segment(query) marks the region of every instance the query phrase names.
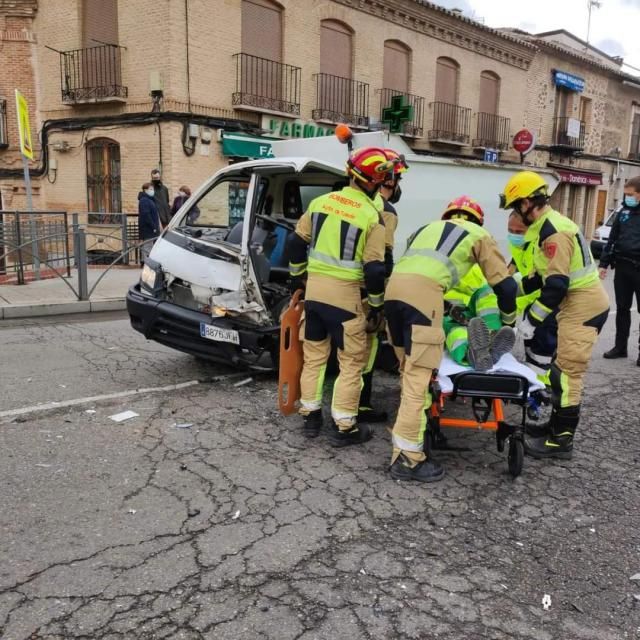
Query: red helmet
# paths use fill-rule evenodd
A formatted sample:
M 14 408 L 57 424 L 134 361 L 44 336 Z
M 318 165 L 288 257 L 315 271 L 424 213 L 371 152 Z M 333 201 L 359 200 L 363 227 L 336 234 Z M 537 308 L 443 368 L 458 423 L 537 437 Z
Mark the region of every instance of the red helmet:
M 373 147 L 369 147 L 354 150 L 351 154 L 347 162 L 347 175 L 364 184 L 365 187 L 370 188 L 377 186 L 383 182 L 393 173 L 394 163 L 387 159 L 384 149 Z
M 484 214 L 482 209 L 478 202 L 465 195 L 457 198 L 450 202 L 442 216 L 443 221 L 449 219 L 457 212 L 463 212 L 471 216 L 478 224 L 483 225 L 484 221 Z
M 386 156 L 388 160 L 394 163 L 393 171 L 396 176 L 405 172 L 408 170 L 408 165 L 403 155 L 400 154 L 394 150 L 389 148 L 385 148 L 384 151 Z

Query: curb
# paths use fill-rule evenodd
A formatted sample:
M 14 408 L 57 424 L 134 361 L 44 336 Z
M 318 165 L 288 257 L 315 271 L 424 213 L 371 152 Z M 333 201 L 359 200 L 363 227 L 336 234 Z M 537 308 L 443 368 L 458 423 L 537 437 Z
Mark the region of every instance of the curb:
M 124 297 L 122 298 L 105 299 L 93 301 L 76 301 L 60 303 L 28 304 L 19 304 L 0 306 L 0 319 L 10 319 L 36 317 L 42 317 L 58 315 L 99 312 L 123 310 L 126 309 L 126 301 Z

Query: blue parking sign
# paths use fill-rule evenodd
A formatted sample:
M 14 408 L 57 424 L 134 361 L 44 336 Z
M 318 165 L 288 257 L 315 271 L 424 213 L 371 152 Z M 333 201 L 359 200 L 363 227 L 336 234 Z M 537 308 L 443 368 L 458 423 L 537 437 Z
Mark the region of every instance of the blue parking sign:
M 496 150 L 490 149 L 485 149 L 484 152 L 484 161 L 487 162 L 496 163 L 498 160 L 498 153 Z

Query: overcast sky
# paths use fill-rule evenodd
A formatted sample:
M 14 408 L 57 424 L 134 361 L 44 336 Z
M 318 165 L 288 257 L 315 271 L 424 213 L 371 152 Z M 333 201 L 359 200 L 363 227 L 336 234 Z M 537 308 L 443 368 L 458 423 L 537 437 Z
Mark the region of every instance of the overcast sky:
M 489 27 L 515 27 L 534 33 L 564 28 L 584 40 L 587 36 L 588 0 L 535 0 L 526 2 L 499 0 L 434 0 L 436 4 L 450 8 L 461 8 L 467 16 L 479 20 Z M 640 0 L 601 0 L 601 8 L 592 9 L 590 43 L 611 55 L 622 55 L 627 63 L 640 69 Z M 624 70 L 639 76 L 640 71 L 628 68 Z

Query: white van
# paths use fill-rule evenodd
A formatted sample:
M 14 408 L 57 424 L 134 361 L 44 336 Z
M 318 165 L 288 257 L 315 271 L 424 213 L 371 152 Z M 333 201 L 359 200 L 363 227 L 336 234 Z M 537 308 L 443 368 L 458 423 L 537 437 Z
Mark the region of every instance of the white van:
M 223 168 L 205 182 L 182 207 L 154 245 L 142 271 L 140 282 L 128 291 L 127 306 L 133 328 L 153 340 L 203 359 L 262 370 L 277 367 L 279 348 L 279 318 L 289 302 L 287 237 L 313 198 L 346 185 L 344 165 L 348 155 L 347 147 L 333 138 L 273 142 L 274 158 L 252 160 Z M 486 225 L 506 251 L 507 214 L 497 208 L 498 194 L 514 172 L 522 168 L 517 165 L 490 165 L 477 161 L 414 155 L 401 138 L 375 132 L 355 135 L 355 146 L 391 147 L 405 154 L 410 167 L 403 180 L 396 245 L 397 258 L 401 255 L 408 236 L 419 227 L 439 217 L 449 201 L 465 193 L 477 199 L 485 209 Z M 559 183 L 554 173 L 544 171 L 552 190 Z

